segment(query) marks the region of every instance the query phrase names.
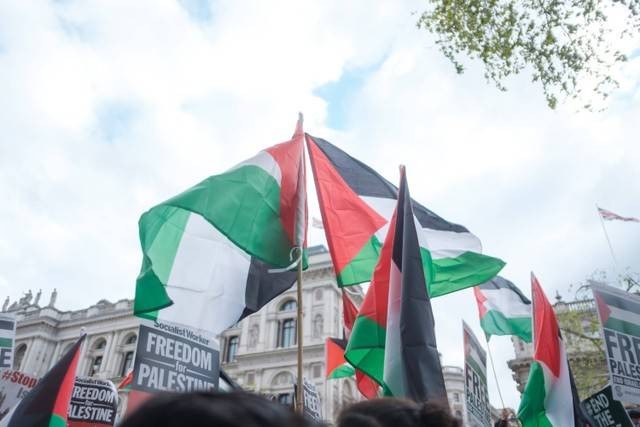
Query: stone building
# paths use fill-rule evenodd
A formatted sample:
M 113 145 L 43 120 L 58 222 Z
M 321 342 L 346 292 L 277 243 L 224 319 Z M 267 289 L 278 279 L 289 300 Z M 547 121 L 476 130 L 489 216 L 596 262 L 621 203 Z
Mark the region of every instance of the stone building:
M 15 313 L 18 321 L 14 363 L 15 368 L 36 376 L 42 376 L 78 338 L 83 330 L 88 337 L 81 350 L 78 374 L 112 380 L 117 385 L 132 367 L 135 354 L 139 322 L 132 314 L 134 301 L 125 298 L 114 303 L 103 300 L 85 309 L 70 311 L 62 311 L 55 307 L 57 293 L 55 289 L 46 305 L 40 305 L 40 292 L 34 297 L 30 292 L 12 304 L 6 299 L 2 310 Z M 296 287 L 280 295 L 260 310 L 222 333 L 220 337 L 220 351 L 222 367 L 229 376 L 242 387 L 268 396 L 286 404 L 291 403 L 293 396 L 293 384 L 296 373 Z M 315 384 L 321 397 L 324 419 L 334 419 L 341 407 L 361 398 L 352 378 L 325 381 L 325 367 L 324 344 L 326 337 L 342 337 L 342 313 L 341 290 L 337 287 L 329 253 L 322 245 L 309 248 L 309 268 L 303 274 L 303 308 L 304 376 Z M 443 369 L 450 404 L 455 415 L 464 416 L 464 376 L 461 368 L 446 365 Z M 358 303 L 364 298 L 359 286 L 349 288 L 350 295 Z M 121 392 L 120 411 L 126 403 L 126 392 Z

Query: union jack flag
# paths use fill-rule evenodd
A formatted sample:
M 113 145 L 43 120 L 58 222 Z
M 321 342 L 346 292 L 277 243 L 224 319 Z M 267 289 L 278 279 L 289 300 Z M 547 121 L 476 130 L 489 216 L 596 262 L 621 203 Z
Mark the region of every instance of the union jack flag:
M 604 220 L 610 221 L 617 220 L 629 222 L 640 222 L 640 219 L 633 217 L 624 217 L 602 208 L 598 207 L 598 210 L 601 217 Z

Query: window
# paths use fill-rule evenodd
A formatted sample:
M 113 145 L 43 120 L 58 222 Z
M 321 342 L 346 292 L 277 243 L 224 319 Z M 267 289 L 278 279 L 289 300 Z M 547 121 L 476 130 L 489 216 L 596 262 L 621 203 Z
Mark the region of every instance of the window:
M 296 344 L 296 324 L 294 319 L 287 319 L 280 322 L 280 329 L 278 337 L 278 347 L 288 347 Z
M 96 356 L 93 360 L 91 365 L 89 369 L 89 376 L 93 376 L 99 372 L 102 364 L 103 356 L 99 355 L 101 356 Z
M 106 340 L 102 339 L 101 338 L 94 346 L 94 350 L 103 350 L 106 346 Z
M 293 393 L 279 393 L 277 397 L 277 401 L 282 404 L 288 406 L 292 406 L 293 404 Z
M 314 364 L 312 370 L 312 374 L 313 378 L 320 378 L 322 375 L 322 365 L 320 364 Z
M 246 381 L 248 385 L 252 385 L 255 384 L 255 374 L 256 373 L 250 372 L 248 373 L 247 374 L 247 379 Z
M 22 362 L 26 353 L 27 348 L 27 344 L 20 344 L 15 351 L 15 354 L 13 362 L 13 369 L 17 370 L 21 370 L 21 368 Z
M 456 402 L 460 402 L 460 394 L 457 392 L 455 392 L 454 395 L 454 401 Z
M 134 352 L 133 351 L 129 351 L 124 354 L 123 359 L 120 375 L 122 377 L 126 376 L 131 369 L 132 368 Z
M 279 311 L 283 312 L 286 311 L 295 311 L 297 307 L 297 304 L 295 300 L 291 299 L 292 300 L 288 300 L 281 305 Z
M 460 410 L 456 410 L 455 412 L 455 416 L 460 419 L 462 419 L 462 412 Z
M 239 342 L 239 336 L 230 336 L 228 339 L 227 344 L 225 362 L 232 362 L 235 360 L 238 348 Z
M 137 340 L 137 336 L 134 334 L 132 334 L 125 340 L 124 345 L 128 345 L 135 344 Z

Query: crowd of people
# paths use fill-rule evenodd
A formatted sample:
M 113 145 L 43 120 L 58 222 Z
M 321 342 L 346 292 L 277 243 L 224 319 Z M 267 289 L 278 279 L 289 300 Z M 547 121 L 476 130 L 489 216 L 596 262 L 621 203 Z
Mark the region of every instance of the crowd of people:
M 324 425 L 302 417 L 288 407 L 255 394 L 238 391 L 229 393 L 201 392 L 182 394 L 169 393 L 156 395 L 123 420 L 121 427 L 179 427 L 183 426 L 200 427 L 320 427 Z M 445 404 L 427 402 L 420 404 L 410 400 L 395 398 L 381 398 L 356 403 L 344 408 L 337 419 L 337 427 L 462 427 L 462 422 L 450 414 L 449 407 Z

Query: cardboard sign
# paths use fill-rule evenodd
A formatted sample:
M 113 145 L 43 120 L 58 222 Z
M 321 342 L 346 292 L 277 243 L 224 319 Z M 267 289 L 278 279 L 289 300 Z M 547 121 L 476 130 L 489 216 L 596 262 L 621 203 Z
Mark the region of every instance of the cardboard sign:
M 607 362 L 614 399 L 631 403 L 640 404 L 640 297 L 613 287 L 593 284 L 592 288 L 600 322 L 602 335 L 606 350 Z
M 18 403 L 30 390 L 34 388 L 38 381 L 37 378 L 23 373 L 19 371 L 11 370 L 0 370 L 0 421 L 8 413 L 10 409 Z
M 581 402 L 581 405 L 589 417 L 592 427 L 634 427 L 625 409 L 621 403 L 613 398 L 611 385 L 609 385 Z
M 0 369 L 11 369 L 13 365 L 14 346 L 16 326 L 16 321 L 13 314 L 4 313 L 0 313 Z
M 463 332 L 465 363 L 464 367 L 465 379 L 465 388 L 466 408 L 469 425 L 471 427 L 491 427 L 491 422 L 488 395 L 488 390 L 486 374 L 486 353 L 467 324 L 463 320 Z
M 304 405 L 303 416 L 311 420 L 320 421 L 322 420 L 322 414 L 321 401 L 315 384 L 303 377 L 303 399 Z M 294 385 L 294 397 L 297 397 L 297 381 Z
M 146 320 L 141 322 L 134 366 L 134 377 L 130 389 L 151 393 L 161 391 L 170 391 L 181 392 L 214 390 L 218 388 L 219 372 L 219 345 L 212 333 L 159 320 L 153 321 Z
M 98 379 L 87 377 L 76 377 L 69 406 L 68 415 L 68 427 L 75 427 L 112 426 L 115 424 L 118 402 L 118 395 L 115 386 L 111 381 Z

